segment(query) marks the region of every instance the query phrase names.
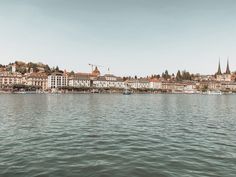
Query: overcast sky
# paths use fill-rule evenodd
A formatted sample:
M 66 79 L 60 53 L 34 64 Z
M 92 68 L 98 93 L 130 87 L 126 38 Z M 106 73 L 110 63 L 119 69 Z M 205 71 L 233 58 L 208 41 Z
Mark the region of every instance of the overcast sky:
M 111 73 L 118 75 L 135 75 L 144 76 L 163 72 L 166 68 L 171 73 L 176 73 L 178 69 L 185 70 L 195 73 L 211 74 L 216 72 L 219 58 L 221 57 L 222 70 L 225 70 L 227 58 L 229 55 L 231 70 L 236 70 L 236 0 L 0 0 L 0 63 L 5 64 L 18 60 L 40 62 L 48 63 L 51 67 L 57 65 L 62 69 L 73 70 L 77 72 L 88 72 L 91 70 L 87 63 L 92 63 L 105 66 L 101 68 L 103 74 L 107 72 L 106 68 L 110 67 Z

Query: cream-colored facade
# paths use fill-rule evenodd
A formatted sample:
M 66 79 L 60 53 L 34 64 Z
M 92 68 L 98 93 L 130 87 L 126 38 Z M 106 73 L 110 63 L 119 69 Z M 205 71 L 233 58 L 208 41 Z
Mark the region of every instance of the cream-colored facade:
M 9 85 L 9 86 L 18 84 L 22 84 L 22 76 L 21 74 L 16 72 L 14 73 L 6 71 L 2 72 L 0 72 L 0 85 Z
M 223 74 L 219 75 L 216 75 L 216 80 L 222 82 L 230 82 L 232 80 L 231 75 L 232 74 Z
M 127 81 L 126 80 L 126 84 L 131 88 L 136 89 L 149 89 L 150 87 L 149 80 L 147 79 L 131 79 Z
M 125 85 L 123 79 L 121 77 L 117 77 L 113 75 L 109 74 L 105 74 L 107 75 L 97 77 L 94 81 L 93 79 L 93 87 L 100 88 L 119 88 L 121 89 L 125 87 Z
M 91 83 L 90 79 L 90 75 L 88 74 L 76 74 L 68 78 L 68 81 L 69 79 L 68 83 L 70 87 L 71 87 L 84 88 L 82 87 L 86 88 L 89 88 L 91 84 L 89 83 Z
M 150 79 L 149 82 L 149 88 L 152 89 L 157 89 L 158 90 L 162 88 L 162 82 L 160 80 L 156 79 Z
M 48 78 L 46 73 L 31 73 L 25 77 L 26 81 L 26 84 L 30 86 L 34 86 L 38 87 L 44 91 L 47 90 L 48 86 Z

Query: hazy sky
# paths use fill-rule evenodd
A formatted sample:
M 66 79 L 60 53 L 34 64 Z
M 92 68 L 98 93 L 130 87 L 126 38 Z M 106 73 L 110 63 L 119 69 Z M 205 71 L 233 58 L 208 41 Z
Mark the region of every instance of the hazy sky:
M 210 74 L 216 72 L 219 58 L 221 56 L 221 61 L 222 69 L 225 70 L 227 57 L 230 56 L 230 62 L 231 70 L 236 70 L 236 0 L 0 0 L 0 63 L 5 64 L 16 60 L 31 61 L 38 61 L 47 63 L 51 66 L 57 65 L 62 69 L 66 68 L 70 70 L 85 72 L 91 71 L 87 63 L 91 63 L 106 66 L 100 69 L 105 73 L 107 67 L 111 67 L 111 73 L 118 75 L 134 75 L 145 76 L 151 74 L 162 73 L 166 68 L 171 73 L 176 73 L 177 69 L 183 70 L 185 69 L 195 73 Z

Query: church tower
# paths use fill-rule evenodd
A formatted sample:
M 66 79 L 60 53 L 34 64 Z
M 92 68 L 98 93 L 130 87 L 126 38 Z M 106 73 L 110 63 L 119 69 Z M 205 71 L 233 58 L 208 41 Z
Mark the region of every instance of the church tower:
M 217 75 L 222 75 L 221 68 L 220 61 L 219 59 L 218 70 L 216 74 Z
M 229 60 L 227 60 L 227 63 L 226 74 L 231 74 L 229 67 Z
M 100 76 L 100 72 L 97 67 L 96 65 L 95 70 L 93 70 L 92 75 L 95 75 L 96 77 Z

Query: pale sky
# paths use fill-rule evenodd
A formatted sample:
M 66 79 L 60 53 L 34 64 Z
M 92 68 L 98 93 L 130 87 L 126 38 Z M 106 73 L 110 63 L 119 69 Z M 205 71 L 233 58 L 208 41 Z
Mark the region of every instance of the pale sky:
M 222 69 L 224 71 L 226 67 L 227 57 L 229 57 L 231 70 L 236 71 L 236 0 L 0 0 L 0 64 L 7 64 L 16 60 L 39 62 L 47 63 L 51 66 L 58 66 L 62 69 L 73 70 L 77 72 L 88 72 L 91 70 L 87 63 L 92 63 L 105 66 L 101 69 L 104 75 L 107 71 L 106 68 L 110 67 L 111 73 L 122 76 L 125 75 L 134 75 L 143 76 L 161 73 L 166 69 L 171 73 L 176 73 L 178 69 L 183 70 L 185 69 L 193 73 L 212 74 L 216 72 L 219 58 L 220 56 Z

